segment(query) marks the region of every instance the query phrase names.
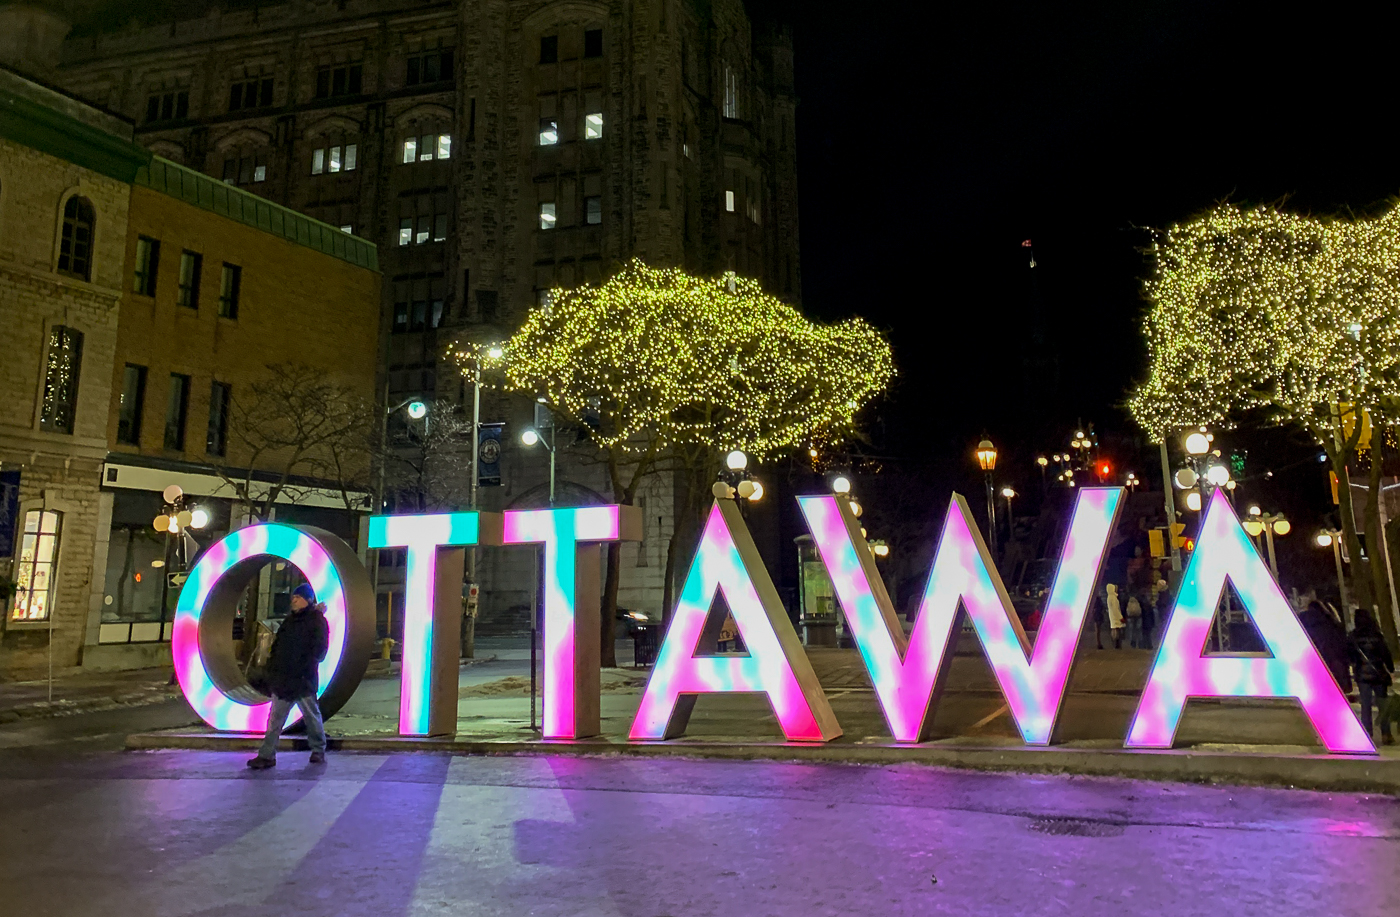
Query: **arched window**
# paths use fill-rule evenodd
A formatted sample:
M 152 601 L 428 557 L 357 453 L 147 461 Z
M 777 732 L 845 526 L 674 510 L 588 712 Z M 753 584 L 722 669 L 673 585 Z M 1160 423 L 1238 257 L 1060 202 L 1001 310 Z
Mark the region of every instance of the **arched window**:
M 85 281 L 90 281 L 95 217 L 92 205 L 86 198 L 75 196 L 69 199 L 64 210 L 60 253 L 58 263 L 58 271 Z

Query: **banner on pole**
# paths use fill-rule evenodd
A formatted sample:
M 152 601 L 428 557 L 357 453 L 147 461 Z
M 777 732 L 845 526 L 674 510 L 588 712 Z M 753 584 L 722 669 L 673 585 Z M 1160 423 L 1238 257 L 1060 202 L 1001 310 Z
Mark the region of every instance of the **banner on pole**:
M 20 479 L 20 470 L 0 471 L 0 558 L 12 557 L 14 552 L 14 539 L 18 522 Z
M 504 423 L 480 424 L 478 439 L 478 486 L 501 486 L 500 456 L 502 431 L 504 427 Z

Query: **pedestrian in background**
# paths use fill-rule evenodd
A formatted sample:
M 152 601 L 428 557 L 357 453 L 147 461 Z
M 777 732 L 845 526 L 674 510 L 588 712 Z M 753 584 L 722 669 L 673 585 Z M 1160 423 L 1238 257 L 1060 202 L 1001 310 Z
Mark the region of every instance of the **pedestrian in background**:
M 311 750 L 310 764 L 325 763 L 326 738 L 317 698 L 319 685 L 318 666 L 328 653 L 329 634 L 324 605 L 315 603 L 315 594 L 307 583 L 295 588 L 291 600 L 291 611 L 278 630 L 272 646 L 264 677 L 273 699 L 264 740 L 257 756 L 247 761 L 247 767 L 257 770 L 275 767 L 277 746 L 284 723 L 293 705 L 301 710 Z
M 1373 702 L 1379 709 L 1381 744 L 1390 745 L 1394 743 L 1385 701 L 1394 670 L 1394 661 L 1382 634 L 1369 609 L 1357 608 L 1354 615 L 1355 626 L 1350 636 L 1352 659 L 1360 695 L 1362 725 L 1370 736 L 1373 730 L 1372 715 Z
M 1150 650 L 1155 646 L 1154 633 L 1157 623 L 1156 603 L 1166 588 L 1166 582 L 1159 580 L 1155 584 L 1151 595 L 1147 596 L 1142 604 L 1143 619 L 1143 636 L 1144 648 Z
M 1129 595 L 1125 612 L 1127 628 L 1127 638 L 1129 646 L 1135 649 L 1142 648 L 1142 607 L 1137 595 Z
M 1312 600 L 1299 616 L 1300 623 L 1344 694 L 1351 694 L 1353 689 L 1350 671 L 1351 651 L 1345 631 L 1340 621 L 1320 602 Z
M 1103 639 L 1103 631 L 1106 621 L 1105 609 L 1103 599 L 1097 594 L 1092 594 L 1091 599 L 1091 613 L 1093 618 L 1095 629 L 1097 649 L 1104 650 Z
M 1115 649 L 1121 649 L 1124 626 L 1124 619 L 1120 605 L 1116 585 L 1110 583 L 1106 588 L 1106 603 L 1109 624 Z

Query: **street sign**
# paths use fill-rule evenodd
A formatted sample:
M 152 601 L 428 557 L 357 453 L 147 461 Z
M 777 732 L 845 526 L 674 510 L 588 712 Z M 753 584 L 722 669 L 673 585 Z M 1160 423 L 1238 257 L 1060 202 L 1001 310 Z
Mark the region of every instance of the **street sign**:
M 1148 531 L 1151 558 L 1158 559 L 1167 556 L 1164 544 L 1164 530 L 1160 528 L 1153 528 Z

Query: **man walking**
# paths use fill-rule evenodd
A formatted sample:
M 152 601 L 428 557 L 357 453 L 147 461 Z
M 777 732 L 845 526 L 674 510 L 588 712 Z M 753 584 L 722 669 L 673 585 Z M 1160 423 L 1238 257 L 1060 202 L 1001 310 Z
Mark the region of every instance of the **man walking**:
M 301 710 L 311 750 L 310 764 L 325 763 L 326 740 L 317 698 L 319 684 L 317 666 L 327 655 L 329 634 L 323 606 L 315 603 L 314 592 L 308 584 L 302 584 L 294 590 L 291 600 L 291 612 L 279 628 L 271 648 L 266 673 L 268 689 L 273 699 L 264 741 L 256 757 L 247 761 L 247 767 L 257 770 L 275 767 L 276 750 L 281 731 L 292 706 L 296 705 Z

